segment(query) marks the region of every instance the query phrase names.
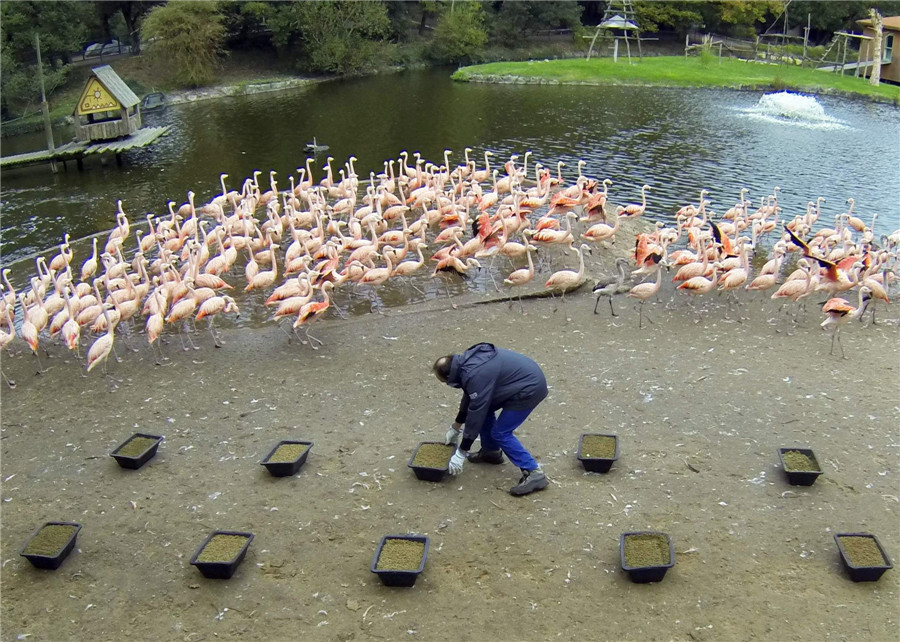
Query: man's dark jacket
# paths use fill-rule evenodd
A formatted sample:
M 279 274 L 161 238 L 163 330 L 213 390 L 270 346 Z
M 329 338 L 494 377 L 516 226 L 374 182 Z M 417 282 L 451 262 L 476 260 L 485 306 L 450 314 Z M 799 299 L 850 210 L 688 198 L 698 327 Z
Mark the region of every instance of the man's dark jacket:
M 456 421 L 465 424 L 463 442 L 472 442 L 479 434 L 488 413 L 499 409 L 528 410 L 535 408 L 549 393 L 544 375 L 537 363 L 522 354 L 496 347 L 489 343 L 478 343 L 461 354 L 453 355 L 447 384 L 464 390 Z

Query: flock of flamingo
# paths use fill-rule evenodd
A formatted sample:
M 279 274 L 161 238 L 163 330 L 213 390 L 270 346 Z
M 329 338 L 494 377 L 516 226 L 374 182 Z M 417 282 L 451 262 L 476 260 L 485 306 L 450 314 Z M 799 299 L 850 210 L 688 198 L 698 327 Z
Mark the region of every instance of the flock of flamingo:
M 0 350 L 21 336 L 40 363 L 39 348 L 60 340 L 80 357 L 80 345 L 89 333 L 95 337 L 87 351 L 86 371 L 106 363 L 119 328 L 128 334 L 141 322 L 152 347 L 168 327 L 179 326 L 183 348 L 191 322 L 206 318 L 216 347 L 221 343 L 212 322 L 217 315 L 240 312 L 230 290 L 263 291 L 274 321 L 288 320 L 304 344 L 323 343 L 308 333 L 309 324 L 332 308 L 332 290 L 350 284 L 377 287 L 392 279 L 410 277 L 424 268 L 428 251 L 433 278 L 448 272 L 463 273 L 501 255 L 526 266 L 507 272 L 502 284 L 517 289 L 535 279 L 534 252 L 553 245 L 577 253 L 580 268 L 554 271 L 544 287 L 561 295 L 585 282 L 584 251 L 615 238 L 622 218 L 645 215 L 650 185 L 641 187 L 641 202 L 607 208 L 609 178 L 601 181 L 581 173 L 586 162 L 580 160 L 573 181 L 564 180 L 561 160 L 553 171 L 537 162 L 529 170 L 529 152 L 492 167 L 492 151 L 484 151 L 484 166 L 472 159 L 467 147 L 464 162 L 454 167 L 446 150 L 441 165 L 425 161 L 418 153 L 384 161 L 384 172 L 360 179 L 352 157 L 335 173 L 330 156 L 317 181 L 310 157 L 281 190 L 271 170 L 268 187 L 260 183 L 260 171 L 243 181 L 240 191 L 227 189 L 227 174 L 220 175 L 221 193 L 207 203 L 195 207 L 193 191 L 179 208 L 170 200 L 167 216 L 146 215 L 147 227 L 134 230 L 119 200 L 116 225 L 107 234 L 93 237 L 93 253 L 77 266 L 67 233 L 55 256 L 38 256 L 29 289 L 17 292 L 3 268 L 0 302 Z M 896 279 L 900 230 L 876 240 L 872 227 L 854 214 L 852 197 L 846 212 L 835 215 L 833 227 L 817 227 L 824 198 L 809 203 L 804 213 L 788 218 L 783 216 L 776 187 L 755 206 L 741 189 L 738 202 L 718 217 L 708 208 L 707 191 L 675 213 L 673 227 L 657 222 L 652 231 L 637 234 L 633 258 L 617 260 L 617 277 L 594 286 L 597 302 L 607 295 L 613 316 L 612 296 L 623 294 L 639 301 L 638 326 L 643 325 L 643 304 L 659 292 L 664 267 L 673 269 L 678 291 L 698 296 L 717 290 L 775 290 L 770 298 L 798 302 L 818 291 L 829 293 L 823 326 L 832 331 L 832 354 L 841 323 L 861 316 L 875 300 L 889 301 L 888 290 Z M 771 258 L 751 280 L 750 256 L 768 235 L 775 235 Z M 782 278 L 781 271 L 792 251 L 801 253 L 796 270 Z M 858 288 L 857 307 L 837 295 Z M 637 275 L 645 281 L 631 285 Z

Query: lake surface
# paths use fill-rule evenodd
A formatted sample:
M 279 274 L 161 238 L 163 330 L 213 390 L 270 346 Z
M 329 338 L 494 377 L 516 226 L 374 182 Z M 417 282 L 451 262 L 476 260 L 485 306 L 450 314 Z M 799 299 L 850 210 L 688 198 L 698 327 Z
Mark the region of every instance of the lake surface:
M 441 164 L 445 148 L 452 150 L 451 163 L 462 163 L 464 147 L 473 147 L 472 156 L 482 165 L 484 150 L 494 151 L 493 161 L 499 168 L 510 155 L 532 151 L 532 159 L 552 168 L 564 160 L 563 178 L 575 180 L 578 159 L 586 160 L 585 174 L 612 180 L 610 203 L 639 202 L 641 184 L 652 185 L 646 216 L 667 221 L 684 204 L 697 202 L 700 189 L 708 189 L 713 210 L 721 212 L 737 203 L 740 188 L 747 187 L 755 205 L 778 185 L 785 218 L 803 212 L 808 201 L 826 197 L 820 226 L 847 209 L 846 198 L 855 198 L 855 213 L 867 222 L 878 212 L 876 230 L 882 234 L 900 227 L 900 110 L 889 105 L 827 96 L 800 102 L 798 111 L 785 118 L 761 102 L 762 92 L 661 88 L 468 84 L 451 82 L 447 69 L 416 71 L 325 83 L 302 89 L 178 105 L 145 117 L 145 125 L 171 124 L 171 134 L 149 148 L 127 153 L 123 167 L 89 158 L 82 173 L 71 163 L 67 172 L 52 175 L 47 165 L 6 171 L 2 175 L 2 261 L 4 266 L 57 245 L 67 231 L 75 239 L 108 229 L 114 225 L 117 199 L 134 224 L 140 224 L 148 213 L 167 214 L 167 201 L 185 202 L 190 190 L 201 205 L 220 193 L 219 174 L 228 173 L 228 189 L 239 189 L 244 179 L 260 169 L 264 185 L 272 169 L 282 190 L 308 156 L 304 146 L 314 138 L 329 147 L 336 171 L 353 154 L 358 173 L 364 177 L 404 150 L 420 152 L 425 159 Z M 4 155 L 41 148 L 44 134 L 3 140 Z M 315 161 L 316 179 L 323 178 L 324 153 Z

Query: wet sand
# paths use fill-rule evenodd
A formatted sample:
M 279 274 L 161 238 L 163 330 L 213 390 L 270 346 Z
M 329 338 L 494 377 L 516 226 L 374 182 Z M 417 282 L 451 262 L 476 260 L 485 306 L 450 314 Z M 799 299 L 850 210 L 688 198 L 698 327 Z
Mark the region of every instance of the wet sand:
M 474 305 L 488 295 L 447 298 L 348 319 L 325 318 L 311 329 L 326 345 L 316 351 L 288 340 L 275 326 L 224 329 L 222 349 L 214 349 L 208 333 L 197 333 L 198 351 L 183 352 L 175 335 L 165 347 L 166 365 L 158 366 L 146 345 L 135 354 L 120 346 L 122 361 L 82 378 L 84 364 L 52 346 L 48 372 L 35 377 L 33 355 L 3 356 L 3 369 L 19 386 L 2 392 L 2 640 L 137 639 L 367 640 L 371 639 L 536 640 L 895 640 L 900 632 L 899 570 L 890 570 L 876 583 L 851 583 L 841 565 L 834 533 L 873 532 L 894 559 L 900 553 L 898 341 L 897 310 L 879 305 L 879 325 L 851 324 L 841 334 L 848 359 L 832 356 L 815 302 L 795 328 L 767 297 L 740 292 L 743 305 L 730 311 L 719 296 L 708 297 L 702 320 L 668 288 L 647 306 L 642 330 L 632 303 L 616 298 L 617 318 L 591 312 L 595 301 L 586 289 L 566 296 L 565 309 L 551 299 L 526 299 L 525 314 L 504 302 Z M 439 384 L 429 372 L 433 358 L 485 340 L 528 354 L 545 368 L 551 394 L 518 432 L 553 480 L 548 490 L 518 499 L 506 493 L 520 475 L 513 466 L 466 466 L 461 476 L 436 483 L 418 481 L 406 464 L 420 441 L 441 439 L 455 412 L 459 392 Z M 380 536 L 411 532 L 431 537 L 426 568 L 413 589 L 384 588 L 369 569 Z M 676 564 L 659 584 L 633 585 L 619 566 L 618 536 L 634 530 L 664 530 L 675 542 Z M 255 532 L 247 557 L 230 581 L 207 580 L 188 561 L 214 528 Z M 17 554 L 32 532 L 50 519 L 82 522 L 76 549 L 57 571 L 38 571 Z M 594 432 L 617 434 L 621 455 L 608 474 L 586 474 L 575 457 L 579 436 Z M 298 476 L 275 479 L 258 463 L 281 438 L 315 442 Z M 790 486 L 779 466 L 778 447 L 811 446 L 825 471 L 812 487 Z M 108 454 L 136 430 L 166 436 L 156 457 L 138 471 L 121 470 Z

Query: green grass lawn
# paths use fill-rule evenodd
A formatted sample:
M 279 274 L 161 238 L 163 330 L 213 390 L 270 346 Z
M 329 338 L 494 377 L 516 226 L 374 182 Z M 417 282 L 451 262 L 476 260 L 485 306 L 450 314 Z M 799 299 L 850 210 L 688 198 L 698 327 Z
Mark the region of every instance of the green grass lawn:
M 549 81 L 564 84 L 606 84 L 696 87 L 720 87 L 740 89 L 755 89 L 796 90 L 811 93 L 852 93 L 900 104 L 900 87 L 883 83 L 876 87 L 870 86 L 866 79 L 853 77 L 850 71 L 844 75 L 791 66 L 742 61 L 737 59 L 712 57 L 705 60 L 696 57 L 660 56 L 633 60 L 633 65 L 621 57 L 614 63 L 610 58 L 550 60 L 519 62 L 498 62 L 460 68 L 453 76 L 454 80 L 501 82 L 514 78 L 532 82 Z

